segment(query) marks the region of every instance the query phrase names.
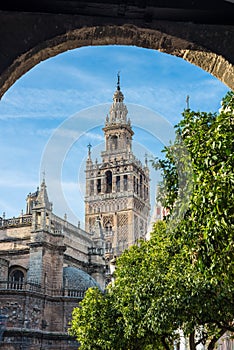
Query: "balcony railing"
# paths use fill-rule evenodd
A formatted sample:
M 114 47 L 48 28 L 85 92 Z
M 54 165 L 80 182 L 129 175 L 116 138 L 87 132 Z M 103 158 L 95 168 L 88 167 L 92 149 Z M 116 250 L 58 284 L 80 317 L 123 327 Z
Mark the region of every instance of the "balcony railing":
M 0 229 L 2 229 L 10 227 L 14 227 L 29 226 L 32 224 L 32 215 L 28 215 L 26 216 L 22 216 L 15 218 L 15 217 L 7 219 L 1 218 L 0 219 Z
M 46 286 L 41 286 L 40 284 L 36 283 L 21 281 L 16 281 L 8 280 L 6 281 L 0 281 L 0 296 L 2 291 L 30 292 L 37 293 L 54 297 L 70 297 L 74 298 L 83 299 L 84 298 L 85 290 L 74 289 L 64 288 L 57 289 L 55 288 L 50 288 Z

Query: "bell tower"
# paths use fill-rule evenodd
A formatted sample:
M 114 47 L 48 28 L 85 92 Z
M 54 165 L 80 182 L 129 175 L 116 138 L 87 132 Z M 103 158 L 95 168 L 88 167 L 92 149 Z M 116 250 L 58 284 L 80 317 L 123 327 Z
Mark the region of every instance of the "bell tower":
M 86 230 L 90 232 L 94 232 L 96 220 L 100 220 L 105 241 L 105 257 L 111 259 L 114 255 L 118 256 L 125 249 L 132 245 L 140 238 L 144 238 L 147 231 L 150 207 L 149 188 L 149 171 L 146 158 L 144 166 L 135 156 L 132 151 L 132 138 L 134 134 L 131 125 L 131 121 L 127 117 L 128 111 L 124 101 L 124 96 L 120 88 L 120 77 L 118 73 L 117 88 L 113 96 L 113 101 L 103 129 L 105 138 L 105 149 L 101 154 L 101 163 L 92 162 L 91 145 L 88 146 L 88 155 L 86 163 L 86 186 L 85 209 L 85 222 Z

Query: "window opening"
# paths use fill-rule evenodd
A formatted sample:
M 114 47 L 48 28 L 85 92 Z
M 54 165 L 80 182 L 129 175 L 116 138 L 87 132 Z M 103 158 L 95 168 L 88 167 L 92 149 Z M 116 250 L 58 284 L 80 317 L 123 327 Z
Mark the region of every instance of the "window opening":
M 116 176 L 116 192 L 119 192 L 120 190 L 120 176 Z
M 94 193 L 94 180 L 90 180 L 90 195 L 93 195 Z
M 106 193 L 111 193 L 112 191 L 112 173 L 111 171 L 107 171 L 106 174 Z
M 101 179 L 97 179 L 97 193 L 100 193 L 101 191 Z
M 128 175 L 124 175 L 124 191 L 127 191 L 128 189 Z

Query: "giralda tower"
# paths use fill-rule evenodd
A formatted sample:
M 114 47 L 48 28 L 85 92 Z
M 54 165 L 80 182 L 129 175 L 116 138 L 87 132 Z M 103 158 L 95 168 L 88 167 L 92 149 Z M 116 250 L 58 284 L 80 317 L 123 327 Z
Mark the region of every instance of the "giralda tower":
M 131 126 L 131 122 L 129 118 L 127 119 L 128 110 L 124 102 L 124 96 L 120 88 L 120 79 L 118 74 L 117 88 L 113 96 L 113 101 L 103 129 L 105 138 L 105 149 L 101 154 L 102 161 L 99 163 L 92 160 L 90 146 L 86 163 L 86 186 L 85 209 L 85 220 L 86 230 L 93 233 L 97 227 L 97 221 L 101 230 L 101 234 L 104 238 L 105 242 L 105 250 L 106 258 L 111 258 L 115 255 L 118 256 L 125 249 L 133 244 L 140 238 L 144 238 L 147 232 L 148 221 L 150 209 L 149 186 L 149 170 L 146 159 L 144 165 L 135 157 L 132 151 L 132 138 L 134 134 Z

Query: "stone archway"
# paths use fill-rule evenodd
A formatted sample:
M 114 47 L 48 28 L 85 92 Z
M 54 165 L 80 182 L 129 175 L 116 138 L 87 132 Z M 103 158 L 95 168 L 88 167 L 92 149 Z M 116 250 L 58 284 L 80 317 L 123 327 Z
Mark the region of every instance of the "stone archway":
M 9 44 L 10 49 L 6 46 L 6 50 L 10 51 L 7 61 L 0 65 L 0 98 L 14 82 L 38 63 L 44 60 L 66 51 L 84 46 L 107 45 L 131 45 L 158 50 L 173 55 L 180 57 L 210 73 L 232 89 L 234 89 L 234 54 L 231 43 L 231 38 L 233 38 L 234 30 L 233 26 L 219 26 L 177 22 L 157 21 L 143 26 L 129 23 L 125 20 L 117 21 L 122 23 L 102 25 L 89 25 L 90 19 L 83 22 L 78 18 L 61 15 L 61 17 L 48 14 L 38 14 L 32 19 L 29 14 L 21 14 L 20 21 L 18 18 L 18 34 L 13 35 Z M 14 23 L 14 16 L 4 23 L 10 27 L 10 19 Z M 20 44 L 16 45 L 19 38 Z M 12 47 L 13 44 L 17 46 Z

